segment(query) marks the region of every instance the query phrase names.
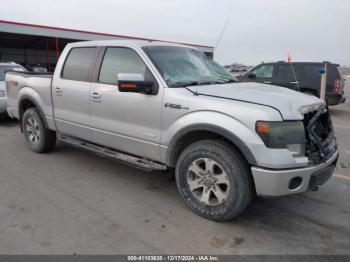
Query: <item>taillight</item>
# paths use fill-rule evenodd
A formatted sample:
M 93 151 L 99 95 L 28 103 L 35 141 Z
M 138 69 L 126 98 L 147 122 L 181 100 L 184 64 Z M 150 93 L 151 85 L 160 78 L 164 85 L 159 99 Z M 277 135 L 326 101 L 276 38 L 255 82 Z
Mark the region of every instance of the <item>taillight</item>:
M 333 93 L 340 93 L 341 89 L 340 80 L 338 79 L 336 79 L 333 86 Z

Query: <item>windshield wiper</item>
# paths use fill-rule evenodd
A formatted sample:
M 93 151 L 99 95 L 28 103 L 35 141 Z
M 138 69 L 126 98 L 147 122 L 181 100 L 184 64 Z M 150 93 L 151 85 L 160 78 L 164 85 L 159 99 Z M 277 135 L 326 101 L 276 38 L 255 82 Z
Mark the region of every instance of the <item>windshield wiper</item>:
M 239 81 L 233 78 L 231 79 L 227 78 L 223 78 L 217 81 L 219 84 L 235 83 Z
M 182 82 L 178 81 L 180 82 L 176 82 L 170 85 L 173 87 L 181 87 L 196 86 L 205 85 L 218 84 L 222 84 L 222 82 L 220 81 L 190 81 L 186 82 L 184 81 Z
M 239 82 L 237 80 L 233 79 L 229 79 L 227 80 L 226 80 L 222 83 L 234 83 Z
M 175 82 L 170 85 L 173 87 L 182 87 L 193 86 L 198 85 L 201 83 L 198 81 L 178 81 L 180 82 Z

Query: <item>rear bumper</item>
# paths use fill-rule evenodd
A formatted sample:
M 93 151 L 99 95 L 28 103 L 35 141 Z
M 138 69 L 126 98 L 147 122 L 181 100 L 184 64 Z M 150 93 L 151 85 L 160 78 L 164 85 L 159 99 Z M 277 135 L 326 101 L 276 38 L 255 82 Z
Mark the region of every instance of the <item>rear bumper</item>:
M 335 169 L 338 157 L 338 150 L 324 163 L 317 165 L 303 168 L 274 170 L 257 167 L 253 167 L 251 168 L 255 184 L 257 195 L 264 196 L 280 196 L 305 192 L 315 187 L 316 186 L 324 184 L 332 175 Z
M 327 101 L 328 105 L 337 105 L 345 102 L 346 100 L 345 96 L 342 94 L 327 94 Z

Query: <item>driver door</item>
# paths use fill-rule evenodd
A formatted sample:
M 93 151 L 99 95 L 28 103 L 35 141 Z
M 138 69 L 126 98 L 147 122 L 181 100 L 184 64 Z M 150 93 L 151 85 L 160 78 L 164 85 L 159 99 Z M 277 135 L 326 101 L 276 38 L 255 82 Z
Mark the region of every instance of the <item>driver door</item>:
M 92 140 L 97 144 L 116 149 L 120 151 L 154 160 L 160 161 L 161 116 L 163 89 L 160 87 L 157 95 L 151 95 L 139 93 L 125 92 L 118 91 L 118 81 L 117 76 L 121 73 L 132 73 L 143 74 L 146 80 L 154 81 L 155 85 L 159 85 L 146 64 L 137 51 L 127 47 L 108 47 L 101 51 L 101 62 L 99 68 L 95 70 L 96 78 L 92 86 L 90 95 L 91 107 L 91 116 Z

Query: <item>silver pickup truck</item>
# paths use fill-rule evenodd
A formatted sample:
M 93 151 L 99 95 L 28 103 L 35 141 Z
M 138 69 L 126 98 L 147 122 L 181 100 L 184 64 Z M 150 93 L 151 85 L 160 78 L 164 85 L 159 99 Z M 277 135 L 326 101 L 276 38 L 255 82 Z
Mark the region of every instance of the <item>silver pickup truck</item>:
M 333 174 L 338 158 L 338 150 L 329 113 L 325 103 L 317 98 L 280 87 L 256 83 L 240 83 L 219 65 L 194 48 L 180 45 L 141 41 L 97 41 L 70 44 L 66 46 L 59 60 L 53 75 L 42 75 L 16 72 L 7 72 L 6 77 L 9 116 L 20 120 L 22 131 L 32 150 L 41 153 L 53 150 L 57 138 L 77 147 L 83 148 L 146 170 L 157 170 L 174 169 L 178 188 L 184 200 L 197 214 L 213 220 L 220 221 L 232 219 L 245 209 L 254 195 L 265 196 L 279 196 L 304 192 L 325 183 Z

